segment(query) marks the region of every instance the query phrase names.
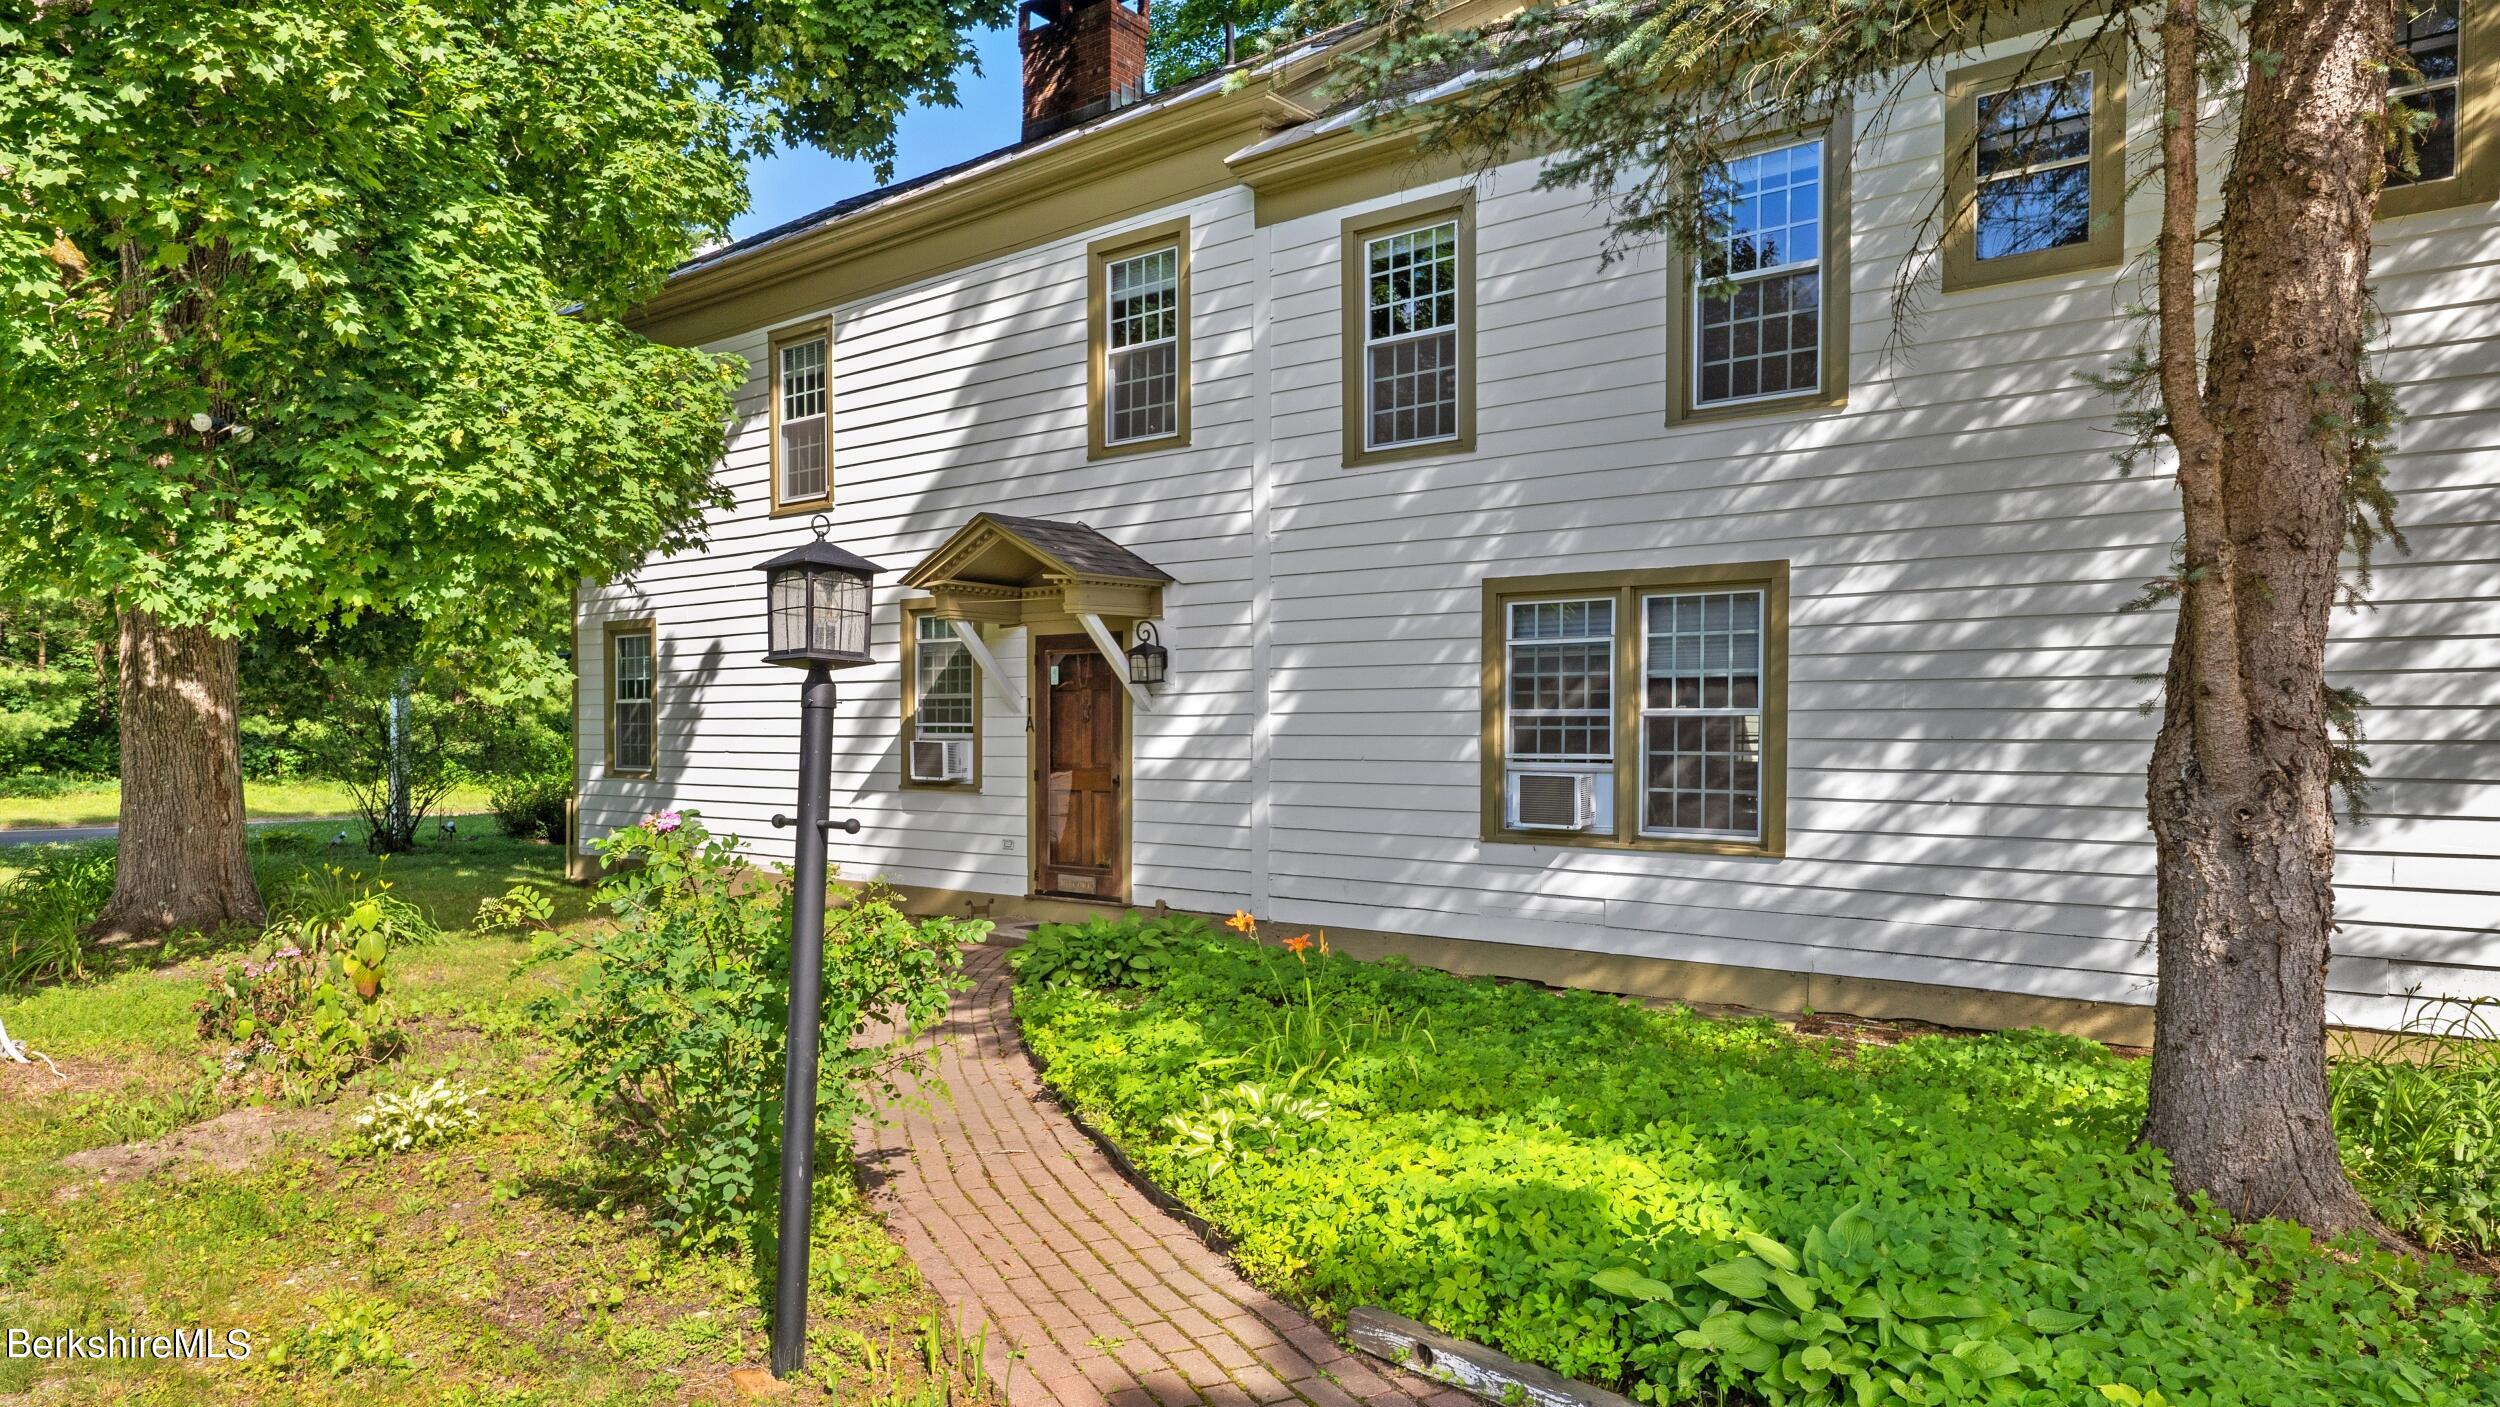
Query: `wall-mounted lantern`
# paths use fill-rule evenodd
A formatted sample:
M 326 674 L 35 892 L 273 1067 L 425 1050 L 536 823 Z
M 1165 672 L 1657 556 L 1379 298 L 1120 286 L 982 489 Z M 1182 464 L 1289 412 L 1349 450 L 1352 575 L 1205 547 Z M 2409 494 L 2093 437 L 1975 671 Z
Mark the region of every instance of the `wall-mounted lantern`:
M 1162 684 L 1166 676 L 1169 653 L 1158 641 L 1155 629 L 1151 623 L 1141 622 L 1135 629 L 1136 640 L 1126 653 L 1131 680 L 1140 685 L 1151 686 Z

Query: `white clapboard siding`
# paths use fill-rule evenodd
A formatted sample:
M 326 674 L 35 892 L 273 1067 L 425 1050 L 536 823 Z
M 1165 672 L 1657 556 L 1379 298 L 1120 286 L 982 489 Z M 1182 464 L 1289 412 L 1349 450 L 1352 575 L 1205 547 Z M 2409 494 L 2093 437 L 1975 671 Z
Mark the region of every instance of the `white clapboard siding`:
M 1478 182 L 1475 453 L 1341 465 L 1340 220 L 1451 186 L 1450 181 L 1261 228 L 1236 189 L 829 309 L 797 307 L 713 347 L 754 362 L 721 474 L 739 504 L 713 517 L 708 547 L 584 589 L 581 640 L 582 833 L 590 839 L 663 805 L 694 806 L 774 860 L 789 852 L 767 821 L 795 787 L 796 673 L 762 665 L 756 561 L 804 539 L 804 520 L 767 518 L 764 352 L 773 327 L 832 319 L 835 540 L 901 573 L 980 511 L 1082 519 L 1164 568 L 1172 680 L 1134 725 L 1132 894 L 1201 910 L 1255 904 L 1276 920 L 2126 1003 L 2150 1001 L 2153 842 L 2143 816 L 2145 759 L 2172 616 L 2119 610 L 2166 568 L 2178 530 L 2174 488 L 2157 461 L 2118 472 L 2110 404 L 2078 378 L 2107 368 L 2134 343 L 2135 274 L 2105 270 L 1942 295 L 1928 278 L 1896 338 L 1891 294 L 1935 200 L 1942 100 L 1916 87 L 1853 152 L 1847 406 L 1669 426 L 1661 355 L 1673 261 L 1648 248 L 1601 268 L 1602 221 L 1581 192 L 1539 191 L 1525 163 Z M 2329 671 L 2368 695 L 2374 817 L 2345 831 L 2336 871 L 2343 928 L 2329 978 L 2338 1019 L 2395 1027 L 2433 996 L 2500 996 L 2500 377 L 2491 376 L 2500 275 L 2493 211 L 2467 209 L 2381 222 L 2374 283 L 2388 323 L 2374 356 L 2408 411 L 2392 466 L 2412 554 L 2381 552 L 2367 610 L 2337 615 Z M 1486 843 L 1478 834 L 1482 583 L 1485 577 L 1761 560 L 1791 563 L 1788 856 L 1781 860 Z M 844 872 L 957 891 L 1020 896 L 1028 889 L 1027 724 L 984 686 L 980 791 L 903 790 L 892 589 L 879 591 L 875 666 L 845 673 L 832 759 L 837 809 L 866 827 L 833 847 Z M 1192 222 L 1192 445 L 1185 451 L 1086 459 L 1086 243 L 1187 212 Z M 646 615 L 660 621 L 660 775 L 605 777 L 602 621 Z M 1025 632 L 992 630 L 991 648 L 1029 699 Z M 2151 140 L 2158 112 L 2140 88 L 2129 108 L 2132 150 Z M 2127 218 L 2138 245 L 2153 231 L 2157 197 L 2140 191 Z

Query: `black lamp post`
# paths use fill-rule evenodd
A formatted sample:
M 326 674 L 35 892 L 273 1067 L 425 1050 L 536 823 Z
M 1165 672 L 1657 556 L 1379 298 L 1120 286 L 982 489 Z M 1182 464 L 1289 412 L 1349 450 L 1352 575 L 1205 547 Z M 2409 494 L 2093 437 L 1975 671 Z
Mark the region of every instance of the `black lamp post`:
M 785 1379 L 799 1370 L 804 1360 L 821 1015 L 827 838 L 833 828 L 857 834 L 857 819 L 836 824 L 828 818 L 830 737 L 837 696 L 830 671 L 869 663 L 870 579 L 883 568 L 823 540 L 828 526 L 822 517 L 814 519 L 815 540 L 760 564 L 767 577 L 768 662 L 804 667 L 797 819 L 774 815 L 775 827 L 797 826 L 793 864 L 794 906 L 780 1173 L 779 1229 L 770 1364 L 774 1376 Z

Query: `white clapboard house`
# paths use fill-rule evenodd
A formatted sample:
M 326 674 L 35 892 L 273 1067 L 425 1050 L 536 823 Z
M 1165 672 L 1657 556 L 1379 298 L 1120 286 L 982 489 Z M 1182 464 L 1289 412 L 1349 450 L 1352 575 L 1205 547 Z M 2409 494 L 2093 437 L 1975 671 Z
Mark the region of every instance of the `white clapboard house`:
M 2148 155 L 2160 105 L 2107 53 L 2037 64 L 2044 35 L 2009 36 L 1915 81 L 1893 108 L 1767 138 L 1738 161 L 1727 295 L 1662 250 L 1603 264 L 1604 218 L 1584 193 L 1537 191 L 1533 162 L 1480 175 L 1317 108 L 1318 46 L 1165 92 L 1143 93 L 1144 0 L 1026 0 L 1022 138 L 986 157 L 860 196 L 691 261 L 635 319 L 653 338 L 737 354 L 751 364 L 707 545 L 578 592 L 578 852 L 653 810 L 689 807 L 779 861 L 796 780 L 797 673 L 765 663 L 760 562 L 829 525 L 829 541 L 878 562 L 873 665 L 844 672 L 832 762 L 841 874 L 888 879 L 927 907 L 1015 914 L 1123 904 L 1256 915 L 1444 966 L 1692 999 L 2144 1037 L 2151 994 L 2152 869 L 2143 778 L 2170 618 L 2119 609 L 2166 567 L 2179 519 L 2168 478 L 2116 471 L 2112 402 L 2080 382 L 2130 346 L 2155 198 L 2125 189 Z M 2378 363 L 2409 411 L 2393 467 L 2413 552 L 2380 563 L 2373 610 L 2337 618 L 2333 676 L 2367 693 L 2379 814 L 2343 834 L 2333 1014 L 2350 1025 L 2399 1026 L 2429 997 L 2500 992 L 2500 3 L 2451 0 L 2407 29 L 2439 129 L 2381 206 L 2374 277 L 2388 324 Z M 1892 292 L 1941 197 L 1951 218 L 1901 337 Z M 1160 684 L 1132 679 L 1127 652 L 1150 634 L 1169 654 Z

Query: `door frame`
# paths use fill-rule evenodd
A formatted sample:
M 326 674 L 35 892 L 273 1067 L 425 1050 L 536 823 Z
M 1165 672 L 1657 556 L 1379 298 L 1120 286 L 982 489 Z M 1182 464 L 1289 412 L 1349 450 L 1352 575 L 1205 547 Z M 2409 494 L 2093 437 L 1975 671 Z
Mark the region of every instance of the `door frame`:
M 1079 646 L 1100 661 L 1101 653 L 1073 615 L 1026 622 L 1028 697 L 1026 723 L 1028 743 L 1027 896 L 1084 903 L 1087 897 L 1045 893 L 1041 885 L 1044 857 L 1045 754 L 1048 740 L 1042 722 L 1049 683 L 1043 661 L 1045 647 Z M 1135 758 L 1135 705 L 1127 689 L 1118 685 L 1115 671 L 1113 692 L 1118 698 L 1120 739 L 1115 767 L 1115 853 L 1110 868 L 1110 892 L 1092 896 L 1092 901 L 1125 906 L 1133 894 L 1133 829 Z M 1134 622 L 1119 622 L 1114 633 L 1124 647 L 1128 644 Z

